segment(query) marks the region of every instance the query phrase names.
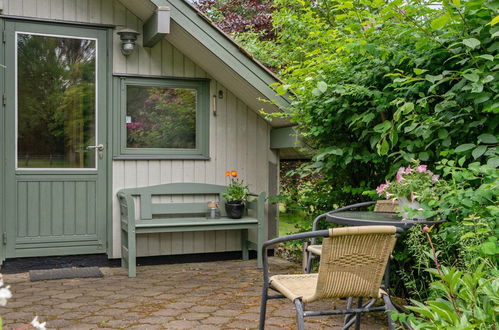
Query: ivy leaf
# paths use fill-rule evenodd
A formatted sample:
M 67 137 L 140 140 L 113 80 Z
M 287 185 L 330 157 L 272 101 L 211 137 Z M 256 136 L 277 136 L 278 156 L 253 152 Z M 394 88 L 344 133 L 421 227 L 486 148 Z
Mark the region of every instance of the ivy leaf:
M 281 96 L 287 93 L 287 91 L 290 86 L 288 85 L 279 85 L 277 88 L 277 94 Z
M 317 89 L 319 89 L 322 93 L 326 92 L 328 86 L 326 82 L 322 81 L 319 81 L 317 84 Z
M 407 127 L 405 127 L 404 132 L 407 133 L 411 132 L 413 130 L 417 127 L 417 123 L 413 123 Z
M 419 159 L 422 161 L 427 161 L 429 158 L 429 153 L 425 151 L 426 152 L 420 152 L 419 155 Z
M 489 54 L 486 54 L 477 56 L 478 58 L 482 58 L 489 61 L 494 61 L 494 56 L 493 56 Z
M 389 130 L 392 126 L 391 122 L 389 121 L 385 121 L 377 125 L 373 128 L 375 132 L 379 133 L 383 133 Z
M 494 158 L 490 158 L 487 162 L 487 165 L 493 168 L 495 168 L 499 167 L 499 157 L 492 157 Z
M 464 39 L 462 42 L 464 45 L 472 49 L 474 49 L 478 47 L 481 43 L 478 39 L 472 38 L 467 38 L 469 39 Z
M 477 82 L 478 82 L 480 77 L 479 76 L 478 74 L 474 73 L 466 73 L 468 74 L 463 74 L 463 77 L 468 80 L 476 83 Z
M 438 130 L 438 137 L 443 140 L 446 139 L 449 133 L 447 133 L 449 132 L 445 129 L 442 128 Z
M 480 157 L 486 152 L 488 146 L 480 145 L 472 151 L 472 155 L 474 159 L 476 159 Z
M 475 144 L 463 144 L 459 146 L 455 149 L 455 152 L 459 153 L 467 151 L 475 147 Z
M 431 23 L 431 27 L 433 30 L 437 30 L 443 28 L 450 20 L 450 16 L 447 14 L 434 19 Z
M 323 93 L 317 88 L 315 88 L 312 90 L 312 94 L 315 96 L 319 96 Z
M 491 241 L 488 241 L 480 245 L 480 247 L 482 252 L 487 255 L 495 255 L 497 252 L 496 244 L 495 243 Z
M 426 76 L 425 74 L 425 79 L 431 82 L 432 83 L 434 83 L 444 78 L 443 77 L 442 75 L 437 75 L 435 76 L 427 74 Z
M 428 71 L 428 70 L 416 68 L 413 69 L 413 70 L 416 75 L 420 75 Z
M 388 153 L 389 149 L 389 145 L 387 141 L 386 140 L 382 140 L 384 141 L 379 145 L 378 149 L 378 153 L 381 155 L 386 155 Z
M 486 25 L 491 25 L 493 26 L 497 24 L 498 22 L 499 24 L 499 15 L 495 17 Z
M 483 84 L 481 83 L 473 83 L 472 86 L 471 92 L 474 93 L 481 93 L 483 90 Z
M 452 0 L 452 3 L 457 7 L 459 7 L 461 3 L 460 0 Z
M 497 143 L 497 139 L 494 135 L 486 133 L 479 136 L 478 135 L 478 139 L 482 142 L 488 144 L 493 144 Z

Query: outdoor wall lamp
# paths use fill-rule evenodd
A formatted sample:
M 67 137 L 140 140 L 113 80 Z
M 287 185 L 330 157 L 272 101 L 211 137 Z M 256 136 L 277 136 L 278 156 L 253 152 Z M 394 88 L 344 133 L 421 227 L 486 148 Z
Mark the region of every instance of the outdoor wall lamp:
M 123 29 L 116 33 L 118 33 L 120 37 L 122 43 L 121 46 L 121 50 L 122 54 L 126 56 L 131 55 L 135 47 L 135 43 L 137 39 L 137 38 L 140 33 L 132 29 Z

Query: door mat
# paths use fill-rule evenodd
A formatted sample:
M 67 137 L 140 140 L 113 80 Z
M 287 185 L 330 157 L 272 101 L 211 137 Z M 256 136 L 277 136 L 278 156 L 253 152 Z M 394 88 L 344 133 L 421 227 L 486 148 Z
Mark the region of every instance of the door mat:
M 73 267 L 69 268 L 64 268 L 44 270 L 29 270 L 30 279 L 33 283 L 35 281 L 52 280 L 60 279 L 83 278 L 100 278 L 104 276 L 98 267 L 84 267 L 82 268 Z

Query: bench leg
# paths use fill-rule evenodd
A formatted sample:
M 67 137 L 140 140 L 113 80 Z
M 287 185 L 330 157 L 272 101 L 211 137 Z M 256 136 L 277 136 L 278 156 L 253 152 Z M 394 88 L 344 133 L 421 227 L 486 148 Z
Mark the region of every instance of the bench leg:
M 243 260 L 247 260 L 249 259 L 248 242 L 248 229 L 242 229 L 241 232 L 241 242 L 242 254 L 242 258 Z
M 121 267 L 127 269 L 129 264 L 128 261 L 129 256 L 128 251 L 128 238 L 127 234 L 125 230 L 121 229 Z
M 136 238 L 135 231 L 131 232 L 129 230 L 128 235 L 128 276 L 132 278 L 132 277 L 136 277 Z

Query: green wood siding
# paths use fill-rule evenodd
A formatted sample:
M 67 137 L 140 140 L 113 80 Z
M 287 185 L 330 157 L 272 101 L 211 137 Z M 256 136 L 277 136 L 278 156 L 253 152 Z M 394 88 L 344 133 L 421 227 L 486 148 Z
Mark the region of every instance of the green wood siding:
M 253 191 L 266 191 L 268 179 L 268 161 L 276 162 L 276 153 L 270 150 L 269 145 L 270 125 L 257 114 L 258 107 L 251 108 L 237 96 L 246 92 L 242 90 L 234 90 L 234 85 L 225 86 L 208 74 L 202 67 L 210 68 L 210 63 L 196 63 L 165 39 L 151 48 L 141 48 L 142 36 L 139 36 L 137 51 L 127 58 L 119 51 L 120 41 L 114 30 L 109 41 L 112 46 L 112 73 L 117 74 L 133 74 L 205 78 L 210 79 L 210 96 L 222 91 L 225 98 L 217 100 L 217 117 L 210 115 L 209 122 L 209 135 L 210 161 L 178 160 L 118 160 L 110 162 L 110 177 L 112 188 L 108 194 L 108 200 L 112 207 L 112 212 L 109 216 L 109 233 L 113 240 L 108 252 L 111 257 L 120 257 L 119 242 L 119 209 L 115 194 L 119 189 L 124 188 L 175 182 L 190 182 L 226 184 L 224 172 L 233 169 L 238 170 L 242 179 L 250 185 Z M 141 32 L 145 17 L 139 18 L 119 1 L 110 0 L 4 0 L 4 14 L 26 16 L 93 23 L 113 24 L 135 29 Z M 240 250 L 240 231 L 209 231 L 207 232 L 173 233 L 141 235 L 138 241 L 139 255 L 160 255 L 186 253 L 230 251 Z M 109 121 L 108 135 L 112 137 L 116 117 Z M 197 196 L 185 196 L 180 202 L 197 202 Z M 117 114 L 109 99 L 108 109 L 109 117 Z M 110 145 L 106 152 L 106 156 L 110 157 L 111 149 L 117 150 L 115 145 Z

